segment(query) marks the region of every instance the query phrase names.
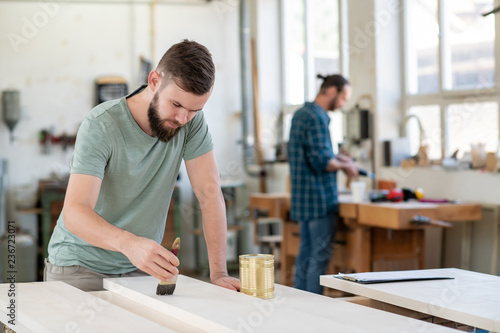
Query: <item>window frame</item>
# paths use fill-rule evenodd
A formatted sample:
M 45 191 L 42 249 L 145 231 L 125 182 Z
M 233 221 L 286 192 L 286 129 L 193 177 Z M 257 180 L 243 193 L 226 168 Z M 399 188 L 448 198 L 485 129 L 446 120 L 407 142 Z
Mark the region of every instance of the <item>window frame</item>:
M 316 88 L 316 74 L 314 73 L 314 60 L 311 53 L 312 45 L 312 22 L 310 17 L 311 13 L 311 5 L 309 0 L 300 0 L 304 7 L 304 43 L 305 47 L 304 58 L 304 97 L 305 101 L 310 101 L 314 99 L 317 93 Z M 339 57 L 339 73 L 348 77 L 348 49 L 344 46 L 348 44 L 347 25 L 347 0 L 337 0 L 339 17 L 338 18 L 338 29 L 339 47 L 338 51 Z M 288 98 L 287 93 L 288 89 L 287 85 L 286 70 L 288 65 L 286 55 L 287 45 L 284 32 L 286 27 L 284 13 L 284 8 L 286 4 L 286 0 L 280 0 L 280 27 L 281 43 L 280 48 L 282 68 L 281 67 L 283 85 L 282 90 L 283 95 L 282 100 L 283 107 L 286 108 L 292 106 L 287 103 Z
M 409 72 L 408 57 L 409 50 L 408 39 L 408 25 L 409 21 L 408 4 L 408 0 L 403 0 L 403 15 L 401 15 L 401 22 L 402 32 L 401 37 L 402 67 L 402 100 L 403 120 L 408 116 L 410 108 L 418 106 L 436 105 L 440 106 L 441 137 L 441 155 L 443 159 L 450 153 L 448 145 L 448 130 L 446 127 L 446 117 L 449 106 L 453 104 L 495 102 L 499 105 L 499 113 L 500 110 L 500 16 L 495 16 L 495 40 L 494 44 L 495 76 L 495 85 L 492 87 L 462 90 L 450 90 L 444 89 L 445 74 L 443 70 L 447 65 L 444 61 L 444 57 L 447 51 L 445 48 L 447 38 L 444 27 L 446 1 L 451 0 L 436 0 L 438 3 L 437 14 L 440 37 L 438 43 L 438 66 L 439 88 L 438 92 L 429 94 L 409 94 Z M 494 9 L 500 5 L 500 0 L 493 0 Z M 405 132 L 405 128 L 400 128 L 403 134 Z M 499 129 L 500 127 L 500 114 L 499 116 Z M 403 123 L 402 127 L 407 124 Z

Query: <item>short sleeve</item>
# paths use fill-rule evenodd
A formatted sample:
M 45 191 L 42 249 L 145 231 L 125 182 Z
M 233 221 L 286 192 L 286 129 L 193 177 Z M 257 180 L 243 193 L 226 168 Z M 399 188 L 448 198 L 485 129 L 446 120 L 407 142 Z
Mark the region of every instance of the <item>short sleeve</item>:
M 104 172 L 111 153 L 111 146 L 109 138 L 110 132 L 109 134 L 104 123 L 92 118 L 88 117 L 83 120 L 78 131 L 75 145 L 75 149 L 71 161 L 71 173 L 92 175 L 102 179 L 104 176 Z
M 199 111 L 196 115 L 188 124 L 188 132 L 186 138 L 186 144 L 183 155 L 184 160 L 190 160 L 198 157 L 214 149 L 213 148 L 212 138 L 208 128 L 208 126 L 205 121 L 203 112 Z

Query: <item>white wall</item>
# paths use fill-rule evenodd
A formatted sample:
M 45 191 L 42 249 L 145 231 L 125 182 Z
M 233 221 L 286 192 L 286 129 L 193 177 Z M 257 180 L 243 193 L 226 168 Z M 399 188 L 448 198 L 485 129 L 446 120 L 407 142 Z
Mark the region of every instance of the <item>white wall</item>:
M 421 187 L 424 191 L 427 198 L 444 198 L 452 200 L 459 200 L 500 205 L 500 175 L 476 170 L 446 171 L 441 169 L 425 168 L 413 168 L 409 169 L 397 168 L 389 168 L 383 167 L 379 173 L 380 178 L 394 180 L 399 187 L 407 187 L 412 188 Z
M 0 36 L 16 34 L 23 43 L 18 45 L 5 38 L 0 38 L 0 90 L 11 89 L 20 89 L 24 115 L 15 130 L 17 141 L 11 145 L 8 139 L 8 128 L 0 124 L 0 157 L 9 160 L 11 193 L 15 187 L 49 177 L 54 170 L 62 170 L 67 164 L 72 151 L 64 152 L 57 146 L 50 155 L 41 155 L 37 132 L 53 125 L 56 136 L 62 133 L 75 134 L 81 120 L 94 105 L 94 79 L 104 75 L 118 75 L 128 79 L 130 92 L 138 86 L 139 55 L 150 57 L 150 10 L 147 4 L 99 3 L 84 3 L 58 2 L 49 0 L 42 2 L 0 2 Z M 212 53 L 216 67 L 216 81 L 213 93 L 204 110 L 214 140 L 216 157 L 222 175 L 238 178 L 242 176 L 241 159 L 236 143 L 240 135 L 240 119 L 234 115 L 240 110 L 239 51 L 238 38 L 238 17 L 237 2 L 232 1 L 189 5 L 157 4 L 155 17 L 156 51 L 152 58 L 154 66 L 169 46 L 185 38 L 195 40 L 205 45 Z M 185 214 L 182 231 L 186 245 L 183 260 L 184 267 L 193 267 L 194 253 L 190 252 L 192 240 L 190 214 Z M 184 211 L 189 210 L 192 196 L 187 176 L 183 168 L 180 183 Z M 35 224 L 34 217 L 16 213 L 12 205 L 7 217 L 29 224 Z M 41 4 L 48 4 L 45 10 Z M 35 28 L 30 30 L 31 23 Z

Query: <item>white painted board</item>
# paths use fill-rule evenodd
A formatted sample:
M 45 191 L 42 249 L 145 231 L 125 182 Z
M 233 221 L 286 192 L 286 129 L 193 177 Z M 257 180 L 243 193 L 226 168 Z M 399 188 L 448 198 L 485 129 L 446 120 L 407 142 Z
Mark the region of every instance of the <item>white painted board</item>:
M 263 300 L 223 288 L 179 274 L 174 294 L 169 296 L 156 296 L 157 280 L 151 276 L 140 277 L 104 279 L 104 288 L 146 306 L 176 318 L 208 332 L 324 332 L 447 332 L 456 331 L 444 327 L 355 304 L 345 302 L 276 284 L 275 289 L 275 299 Z
M 101 332 L 105 333 L 112 332 L 175 332 L 101 299 L 62 282 L 35 282 L 33 283 L 21 283 L 15 284 L 15 298 L 9 297 L 8 292 L 10 284 L 0 284 L 0 321 L 18 333 L 31 332 L 37 333 L 72 332 Z M 7 315 L 7 307 L 11 299 L 15 299 L 16 319 L 13 326 L 7 322 L 11 319 Z
M 320 285 L 340 290 L 409 309 L 479 328 L 485 329 L 494 332 L 500 332 L 500 277 L 486 274 L 451 268 L 446 269 L 432 269 L 415 271 L 438 275 L 455 277 L 451 280 L 439 280 L 417 281 L 371 284 L 367 285 L 339 279 L 329 275 L 320 276 Z
M 144 318 L 152 321 L 179 333 L 204 333 L 204 331 L 200 329 L 183 322 L 178 319 L 149 307 L 144 306 L 132 300 L 115 293 L 106 290 L 91 292 L 89 293 L 105 300 L 126 310 L 134 313 Z

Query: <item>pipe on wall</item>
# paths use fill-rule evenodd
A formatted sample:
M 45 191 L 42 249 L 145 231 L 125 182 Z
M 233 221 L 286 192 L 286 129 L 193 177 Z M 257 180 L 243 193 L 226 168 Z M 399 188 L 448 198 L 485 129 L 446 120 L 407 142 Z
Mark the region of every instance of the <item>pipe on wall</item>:
M 244 169 L 247 174 L 255 177 L 260 175 L 260 173 L 250 169 L 250 165 L 255 163 L 253 146 L 249 143 L 250 135 L 252 101 L 251 97 L 253 92 L 252 87 L 250 48 L 251 35 L 249 12 L 250 12 L 248 0 L 239 0 L 239 13 L 240 57 L 241 81 L 242 115 L 242 139 L 241 139 Z

